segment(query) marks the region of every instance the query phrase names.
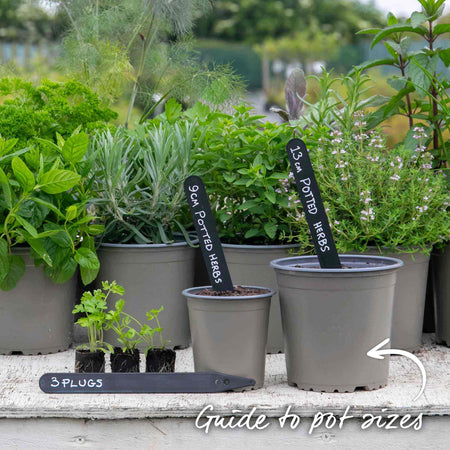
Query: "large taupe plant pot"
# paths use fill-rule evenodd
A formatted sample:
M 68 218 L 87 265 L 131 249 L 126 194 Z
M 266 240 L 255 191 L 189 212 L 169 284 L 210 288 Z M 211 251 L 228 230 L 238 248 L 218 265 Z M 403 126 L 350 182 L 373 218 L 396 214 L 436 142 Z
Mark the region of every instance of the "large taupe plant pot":
M 271 298 L 274 293 L 270 288 L 268 292 L 250 296 L 227 296 L 215 297 L 196 294 L 208 286 L 186 289 L 183 293 L 187 300 L 192 339 L 195 371 L 213 371 L 255 379 L 256 384 L 251 388 L 256 389 L 262 387 L 264 382 L 266 346 L 270 304 Z M 250 286 L 243 286 L 258 289 L 266 288 Z
M 382 257 L 358 255 L 340 255 L 344 269 L 321 269 L 316 256 L 293 257 L 276 260 L 271 263 L 277 275 L 284 335 L 287 373 L 289 385 L 308 390 L 331 392 L 351 392 L 358 388 L 369 390 L 385 386 L 388 380 L 389 366 L 388 356 L 381 360 L 368 357 L 367 352 L 390 336 L 391 330 L 394 293 L 397 269 L 403 265 L 401 260 Z
M 70 345 L 72 340 L 73 320 L 72 310 L 74 306 L 76 296 L 77 276 L 63 284 L 55 284 L 45 275 L 42 267 L 35 267 L 34 262 L 29 255 L 29 249 L 14 249 L 14 253 L 24 257 L 26 265 L 25 274 L 14 289 L 6 292 L 0 291 L 0 354 L 21 353 L 25 355 L 46 354 L 66 350 Z
M 125 288 L 125 311 L 139 320 L 143 324 L 147 323 L 145 314 L 152 309 L 159 309 L 162 304 L 165 308 L 159 317 L 163 331 L 163 338 L 170 341 L 167 347 L 187 347 L 190 342 L 190 336 L 188 314 L 186 304 L 181 291 L 193 285 L 195 249 L 191 247 L 185 242 L 170 244 L 144 244 L 138 245 L 116 244 L 102 244 L 98 251 L 100 263 L 100 270 L 97 279 L 99 283 L 106 280 L 110 282 L 114 280 Z M 116 341 L 114 332 L 105 332 L 105 341 L 115 345 L 121 345 Z M 109 306 L 113 308 L 115 299 L 111 298 Z M 156 323 L 149 322 L 149 326 L 156 327 Z M 145 350 L 141 344 L 140 350 Z
M 393 321 L 391 344 L 392 348 L 407 350 L 411 352 L 417 350 L 422 344 L 422 335 L 424 316 L 426 294 L 428 271 L 430 256 L 422 253 L 418 250 L 413 253 L 402 253 L 400 248 L 398 252 L 381 252 L 375 248 L 369 248 L 365 253 L 401 259 L 404 264 L 399 270 L 397 276 L 397 282 L 394 300 Z
M 444 251 L 436 251 L 433 255 L 433 290 L 435 306 L 436 324 L 436 337 L 438 342 L 443 343 L 450 347 L 450 245 L 447 245 Z
M 275 291 L 277 288 L 275 273 L 269 265 L 272 260 L 289 256 L 289 250 L 299 246 L 293 245 L 241 245 L 223 244 L 224 253 L 226 258 L 232 279 L 235 284 L 240 284 L 244 283 L 259 286 L 266 286 Z M 281 321 L 281 317 L 278 293 L 274 293 L 271 302 L 267 343 L 267 353 L 276 353 L 283 352 L 283 338 Z

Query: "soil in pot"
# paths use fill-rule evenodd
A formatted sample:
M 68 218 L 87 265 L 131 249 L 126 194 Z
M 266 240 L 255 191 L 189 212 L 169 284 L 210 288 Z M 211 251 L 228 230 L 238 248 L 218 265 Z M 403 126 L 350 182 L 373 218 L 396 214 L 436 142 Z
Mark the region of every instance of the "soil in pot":
M 105 355 L 103 351 L 91 352 L 87 350 L 76 350 L 75 357 L 75 373 L 101 373 L 105 372 Z
M 132 353 L 127 352 L 123 352 L 122 348 L 118 347 L 114 347 L 114 352 L 110 356 L 111 368 L 112 372 L 133 373 L 140 372 L 140 357 L 139 350 L 135 349 Z
M 240 296 L 253 296 L 268 293 L 271 291 L 268 289 L 250 288 L 239 286 L 234 286 L 234 291 L 216 291 L 211 288 L 205 288 L 195 293 L 199 295 L 215 297 L 231 296 L 235 297 Z
M 175 367 L 176 353 L 174 350 L 170 349 L 155 348 L 147 351 L 146 358 L 146 372 L 155 372 L 160 373 L 175 372 Z

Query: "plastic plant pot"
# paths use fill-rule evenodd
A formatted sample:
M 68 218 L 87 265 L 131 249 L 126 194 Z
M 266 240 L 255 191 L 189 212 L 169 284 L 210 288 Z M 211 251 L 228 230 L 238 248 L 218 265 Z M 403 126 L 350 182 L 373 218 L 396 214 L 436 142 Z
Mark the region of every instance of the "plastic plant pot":
M 185 242 L 170 244 L 144 244 L 140 245 L 114 244 L 102 244 L 98 251 L 100 262 L 100 270 L 97 280 L 115 280 L 126 289 L 127 312 L 134 317 L 145 317 L 146 312 L 164 305 L 164 311 L 161 315 L 161 319 L 164 324 L 164 334 L 170 337 L 170 345 L 174 347 L 187 347 L 190 342 L 189 324 L 187 308 L 181 293 L 182 290 L 192 286 L 194 278 L 194 267 L 195 249 L 191 247 Z M 119 345 L 113 330 L 105 331 L 105 340 L 115 345 Z M 144 351 L 144 346 L 140 345 L 137 349 Z M 111 308 L 115 299 L 111 299 Z
M 340 255 L 343 269 L 321 269 L 316 256 L 283 258 L 271 262 L 271 266 L 275 269 L 279 290 L 284 337 L 288 383 L 301 389 L 328 392 L 352 392 L 358 388 L 370 390 L 387 386 L 389 368 L 389 357 L 380 360 L 368 357 L 366 353 L 391 335 L 393 305 L 397 271 L 404 263 L 400 260 L 392 258 L 360 255 Z
M 266 346 L 270 304 L 271 297 L 275 294 L 273 290 L 267 288 L 254 286 L 241 286 L 245 288 L 259 289 L 263 292 L 257 295 L 245 296 L 209 296 L 196 294 L 202 290 L 211 286 L 189 288 L 182 293 L 187 299 L 195 368 L 196 371 L 213 371 L 250 378 L 256 382 L 252 389 L 262 388 L 264 382 Z
M 443 252 L 436 252 L 433 256 L 433 287 L 435 307 L 436 323 L 436 337 L 438 342 L 450 346 L 450 262 L 450 245 L 447 245 Z

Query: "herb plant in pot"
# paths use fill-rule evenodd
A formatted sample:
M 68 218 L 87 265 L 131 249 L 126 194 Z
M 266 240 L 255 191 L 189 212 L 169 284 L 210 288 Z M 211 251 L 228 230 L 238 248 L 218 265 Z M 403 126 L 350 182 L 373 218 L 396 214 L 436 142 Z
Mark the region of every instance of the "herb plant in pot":
M 206 134 L 204 148 L 194 156 L 199 162 L 203 179 L 216 216 L 218 229 L 232 279 L 237 284 L 247 284 L 257 286 L 267 286 L 275 291 L 276 285 L 276 277 L 269 264 L 271 260 L 287 256 L 296 245 L 288 242 L 285 236 L 290 236 L 290 224 L 285 221 L 288 195 L 279 185 L 279 179 L 285 179 L 287 171 L 287 162 L 285 156 L 285 144 L 293 135 L 293 129 L 287 124 L 276 124 L 263 121 L 264 117 L 252 115 L 251 108 L 239 105 L 233 115 L 218 115 L 212 112 L 199 117 L 200 133 L 204 129 Z M 283 351 L 283 341 L 278 296 L 275 292 L 271 302 L 267 348 L 268 353 L 275 353 Z M 208 282 L 204 278 L 203 285 Z M 205 273 L 204 265 L 201 269 Z
M 87 134 L 77 132 L 66 140 L 57 135 L 57 144 L 47 141 L 21 149 L 17 147 L 17 139 L 6 140 L 0 139 L 0 220 L 2 225 L 0 231 L 0 353 L 20 352 L 26 354 L 49 353 L 67 349 L 70 345 L 73 326 L 73 317 L 71 313 L 75 301 L 78 267 L 84 284 L 91 282 L 96 276 L 99 266 L 92 237 L 104 229 L 93 223 L 95 218 L 88 213 L 87 206 L 90 199 L 86 184 L 86 176 L 89 171 L 89 160 L 84 157 L 89 143 Z
M 414 150 L 402 145 L 387 150 L 385 137 L 377 130 L 368 131 L 364 114 L 356 105 L 364 105 L 366 101 L 361 97 L 362 83 L 367 80 L 356 74 L 354 78 L 347 77 L 340 81 L 347 87 L 347 96 L 341 101 L 333 100 L 329 79 L 326 73 L 320 80 L 324 95 L 303 119 L 308 128 L 304 132 L 311 144 L 310 155 L 335 237 L 339 253 L 358 253 L 379 255 L 398 258 L 404 262 L 404 266 L 399 270 L 394 305 L 392 339 L 392 347 L 412 351 L 421 345 L 429 256 L 432 246 L 443 241 L 448 234 L 450 219 L 447 209 L 448 193 L 443 173 L 431 170 L 432 155 L 424 149 L 425 131 L 419 126 L 411 137 Z M 292 236 L 305 247 L 308 243 L 307 226 L 303 212 L 292 201 L 290 217 L 298 230 Z
M 396 272 L 403 264 L 399 259 L 361 255 L 338 255 L 335 246 L 325 209 L 304 142 L 296 138 L 288 143 L 287 148 L 298 191 L 300 195 L 305 218 L 317 256 L 305 256 L 284 258 L 270 262 L 277 276 L 285 342 L 286 362 L 289 384 L 307 390 L 334 392 L 351 392 L 357 388 L 376 389 L 387 385 L 389 362 L 374 360 L 366 354 L 376 345 L 390 337 Z
M 107 132 L 95 136 L 92 151 L 95 159 L 94 178 L 92 189 L 96 198 L 96 211 L 105 227 L 99 250 L 100 268 L 99 279 L 119 279 L 127 292 L 127 311 L 134 317 L 142 317 L 149 308 L 156 309 L 161 303 L 162 294 L 165 302 L 166 331 L 172 337 L 171 346 L 186 347 L 190 341 L 187 309 L 180 292 L 193 283 L 195 250 L 190 244 L 189 238 L 182 224 L 185 204 L 182 188 L 183 181 L 189 170 L 191 152 L 195 146 L 194 139 L 195 123 L 181 122 L 166 122 L 150 122 L 131 131 L 119 128 L 114 135 Z M 137 348 L 144 349 L 140 343 Z
M 114 282 L 110 283 L 103 281 L 101 289 L 94 290 L 93 292 L 87 291 L 83 293 L 80 303 L 76 305 L 73 310 L 73 314 L 80 313 L 84 315 L 77 320 L 76 324 L 87 329 L 88 343 L 77 346 L 75 357 L 75 372 L 80 373 L 101 372 L 105 372 L 105 353 L 113 351 L 113 347 L 103 340 L 104 333 L 103 332 L 108 320 L 107 315 L 107 299 L 112 292 L 121 295 L 123 289 Z
M 254 389 L 261 388 L 264 382 L 265 360 L 270 303 L 274 291 L 263 287 L 245 286 L 233 286 L 203 182 L 198 176 L 191 176 L 185 182 L 185 191 L 193 219 L 204 261 L 206 265 L 211 286 L 196 287 L 184 290 L 183 294 L 187 300 L 191 331 L 195 371 L 214 371 L 255 379 Z

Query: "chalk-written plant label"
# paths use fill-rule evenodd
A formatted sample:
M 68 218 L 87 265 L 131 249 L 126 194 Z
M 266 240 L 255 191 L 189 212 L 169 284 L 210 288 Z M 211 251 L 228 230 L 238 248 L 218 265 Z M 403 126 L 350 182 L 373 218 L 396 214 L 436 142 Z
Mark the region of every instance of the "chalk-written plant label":
M 305 143 L 299 139 L 292 139 L 288 143 L 286 148 L 290 164 L 294 177 L 305 215 L 311 234 L 316 253 L 318 257 L 321 268 L 342 268 L 327 217 L 318 186 Z
M 219 238 L 209 202 L 203 182 L 199 176 L 190 176 L 185 180 L 184 187 L 185 193 L 199 241 L 199 243 L 212 287 L 215 291 L 232 291 L 234 290 L 228 267 L 225 259 L 221 243 Z

